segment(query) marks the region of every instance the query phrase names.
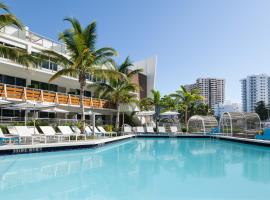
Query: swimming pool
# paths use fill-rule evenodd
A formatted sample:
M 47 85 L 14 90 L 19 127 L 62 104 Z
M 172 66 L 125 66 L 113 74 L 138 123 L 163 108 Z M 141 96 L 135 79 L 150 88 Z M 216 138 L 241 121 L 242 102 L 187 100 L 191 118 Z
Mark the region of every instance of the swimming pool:
M 54 152 L 5 156 L 0 157 L 0 199 L 59 199 L 63 200 L 70 199 L 111 200 L 167 200 L 220 199 L 270 199 L 270 148 L 211 139 L 165 138 L 140 138 L 107 145 L 101 148 Z

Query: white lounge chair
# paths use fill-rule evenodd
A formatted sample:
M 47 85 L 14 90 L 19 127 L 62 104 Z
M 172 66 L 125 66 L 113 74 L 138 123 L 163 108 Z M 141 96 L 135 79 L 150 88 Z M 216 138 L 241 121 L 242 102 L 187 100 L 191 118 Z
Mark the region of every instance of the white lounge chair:
M 153 134 L 154 132 L 154 130 L 152 126 L 146 126 L 146 132 L 149 133 Z
M 179 130 L 178 129 L 177 126 L 170 126 L 171 133 L 178 134 L 176 133 L 181 133 L 177 131 Z
M 92 135 L 93 133 L 93 132 L 89 126 L 85 126 L 85 129 L 86 135 Z
M 44 140 L 46 144 L 46 136 L 45 135 L 40 133 L 36 127 L 32 126 L 27 126 L 28 132 L 33 136 L 38 139 L 40 140 L 38 141 L 40 141 Z
M 163 126 L 158 126 L 157 129 L 158 129 L 158 133 L 162 133 L 165 134 L 166 132 L 165 127 Z
M 73 132 L 71 128 L 68 126 L 58 126 L 59 131 L 60 130 L 63 135 L 69 136 L 69 140 L 70 142 L 70 137 L 73 136 L 77 137 L 76 138 L 76 142 L 78 138 L 78 136 L 83 136 L 85 139 L 86 141 L 86 134 L 82 134 Z
M 14 140 L 18 143 L 19 143 L 19 136 L 3 134 L 1 127 L 0 130 L 0 136 L 1 144 L 2 146 L 3 142 L 8 141 L 9 144 L 11 144 L 11 141 Z
M 9 134 L 14 135 L 18 135 L 17 128 L 16 130 L 15 126 L 7 126 L 7 127 Z
M 90 126 L 91 130 L 95 129 L 94 130 L 95 134 L 99 136 L 105 135 L 105 134 L 98 130 L 96 127 Z
M 126 126 L 123 126 L 123 130 L 124 134 L 132 134 L 133 133 L 132 128 L 132 127 L 128 125 L 124 125 Z
M 27 127 L 25 126 L 14 126 L 17 131 L 18 134 L 20 138 L 25 138 L 25 143 L 29 137 L 30 141 L 31 139 L 31 144 L 35 143 L 34 142 L 35 136 L 32 136 Z
M 76 133 L 77 133 L 81 134 L 81 130 L 76 126 L 71 126 L 72 130 Z
M 135 127 L 135 130 L 137 134 L 141 134 L 145 133 L 144 127 L 142 126 L 139 126 Z
M 101 132 L 105 135 L 109 135 L 110 136 L 114 135 L 117 136 L 117 132 L 108 132 L 101 126 L 96 127 L 98 128 L 100 132 Z
M 57 139 L 58 143 L 59 141 L 62 137 L 62 135 L 57 134 L 54 129 L 50 126 L 39 126 L 39 127 L 42 131 L 45 136 L 46 136 L 46 141 L 44 142 L 47 142 L 47 138 L 51 139 L 49 138 Z

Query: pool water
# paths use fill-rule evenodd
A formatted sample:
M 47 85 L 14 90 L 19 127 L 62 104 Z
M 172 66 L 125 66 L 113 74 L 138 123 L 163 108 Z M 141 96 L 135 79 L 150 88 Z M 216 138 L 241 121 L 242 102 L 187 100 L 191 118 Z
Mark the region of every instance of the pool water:
M 100 148 L 68 151 L 42 153 L 7 156 L 0 157 L 0 200 L 25 199 L 30 200 L 34 199 L 43 200 L 53 199 L 108 200 L 177 200 L 212 199 L 216 200 L 223 199 L 246 199 L 266 200 L 270 198 L 270 148 L 210 139 L 158 139 L 133 139 L 108 145 Z

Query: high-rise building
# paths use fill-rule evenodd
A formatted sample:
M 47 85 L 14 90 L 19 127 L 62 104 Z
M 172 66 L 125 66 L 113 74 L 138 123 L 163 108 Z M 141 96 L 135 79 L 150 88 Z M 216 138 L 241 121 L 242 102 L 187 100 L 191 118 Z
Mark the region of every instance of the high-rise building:
M 189 90 L 196 88 L 200 91 L 200 93 L 204 98 L 203 102 L 206 104 L 208 104 L 210 108 L 213 108 L 215 104 L 222 103 L 224 103 L 225 95 L 225 79 L 211 78 L 198 78 L 195 84 L 185 85 L 185 87 L 188 91 Z
M 248 76 L 245 78 L 241 80 L 242 103 L 242 108 L 244 112 L 253 112 L 255 111 L 255 107 L 257 102 L 262 101 L 267 105 L 269 104 L 270 92 L 270 78 L 268 75 L 264 74 L 259 74 L 261 75 L 254 75 Z

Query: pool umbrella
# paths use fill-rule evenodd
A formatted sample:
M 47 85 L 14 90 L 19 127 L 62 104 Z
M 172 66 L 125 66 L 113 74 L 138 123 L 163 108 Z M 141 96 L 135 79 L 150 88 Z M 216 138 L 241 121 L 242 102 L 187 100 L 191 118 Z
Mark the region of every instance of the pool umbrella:
M 56 113 L 68 113 L 69 111 L 55 107 L 47 109 L 44 110 L 40 110 L 43 112 Z
M 49 108 L 56 105 L 52 104 L 47 104 L 40 102 L 26 101 L 26 102 L 15 104 L 5 108 L 6 109 L 21 110 L 25 110 L 26 114 L 25 112 L 25 124 L 26 126 L 27 116 L 27 111 L 33 110 L 34 111 L 34 115 L 35 115 L 35 111 L 38 110 L 46 108 Z M 34 127 L 35 125 L 35 119 L 34 121 Z
M 169 111 L 162 113 L 159 115 L 166 116 L 173 116 L 181 114 L 180 113 L 173 111 Z
M 151 116 L 155 114 L 155 111 L 140 111 L 142 112 L 138 112 L 137 115 L 138 116 Z
M 4 105 L 9 104 L 12 102 L 2 99 L 0 99 L 0 105 Z
M 0 106 L 5 106 L 3 105 L 11 104 L 11 102 L 3 99 L 0 99 Z M 1 110 L 1 123 L 2 121 L 2 108 Z

